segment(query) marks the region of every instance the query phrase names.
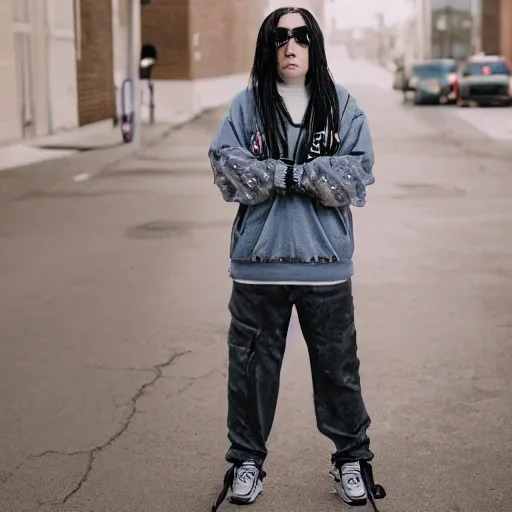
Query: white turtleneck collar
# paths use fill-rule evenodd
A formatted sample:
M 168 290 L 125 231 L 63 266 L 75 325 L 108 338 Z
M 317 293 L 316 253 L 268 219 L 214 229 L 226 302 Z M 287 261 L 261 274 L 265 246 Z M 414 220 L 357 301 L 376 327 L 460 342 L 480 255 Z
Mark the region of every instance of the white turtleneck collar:
M 278 91 L 282 98 L 294 124 L 301 124 L 309 102 L 310 95 L 309 88 L 303 84 L 286 84 L 279 82 L 277 84 Z

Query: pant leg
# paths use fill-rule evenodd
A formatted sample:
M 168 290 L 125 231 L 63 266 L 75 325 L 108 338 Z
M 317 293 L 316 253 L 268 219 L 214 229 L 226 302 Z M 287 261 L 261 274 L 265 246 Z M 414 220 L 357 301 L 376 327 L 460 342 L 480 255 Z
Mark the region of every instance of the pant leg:
M 228 397 L 228 436 L 231 446 L 226 455 L 226 461 L 234 463 L 240 463 L 248 459 L 254 459 L 262 465 L 267 454 L 266 443 L 273 423 L 277 402 L 282 362 L 285 350 L 286 338 L 292 311 L 288 288 L 284 286 L 245 284 L 234 282 L 229 308 L 232 318 L 228 336 L 229 356 Z
M 319 431 L 332 440 L 337 448 L 332 461 L 372 460 L 373 454 L 369 448 L 370 442 L 366 432 L 371 422 L 365 407 L 361 391 L 359 371 L 360 364 L 357 354 L 356 331 L 354 321 L 354 311 L 351 280 L 341 284 L 313 287 L 301 287 L 295 302 L 302 331 L 308 348 L 312 373 L 316 417 Z

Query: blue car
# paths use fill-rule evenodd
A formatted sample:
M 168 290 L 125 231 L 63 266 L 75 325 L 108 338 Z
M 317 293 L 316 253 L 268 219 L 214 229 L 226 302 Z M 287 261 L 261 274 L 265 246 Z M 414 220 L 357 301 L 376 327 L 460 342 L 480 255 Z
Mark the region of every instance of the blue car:
M 443 104 L 456 103 L 458 94 L 457 67 L 457 62 L 453 59 L 439 59 L 426 61 L 414 64 L 412 70 L 407 86 L 407 91 L 414 91 L 414 104 Z

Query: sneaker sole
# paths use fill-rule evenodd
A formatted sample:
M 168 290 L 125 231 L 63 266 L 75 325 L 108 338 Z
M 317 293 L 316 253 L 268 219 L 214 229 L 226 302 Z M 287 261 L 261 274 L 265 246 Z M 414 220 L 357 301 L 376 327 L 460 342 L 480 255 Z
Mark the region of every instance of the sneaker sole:
M 262 492 L 262 483 L 259 479 L 252 493 L 249 497 L 244 497 L 233 495 L 229 498 L 229 502 L 233 504 L 242 505 L 247 505 L 253 503 L 256 499 L 258 495 Z

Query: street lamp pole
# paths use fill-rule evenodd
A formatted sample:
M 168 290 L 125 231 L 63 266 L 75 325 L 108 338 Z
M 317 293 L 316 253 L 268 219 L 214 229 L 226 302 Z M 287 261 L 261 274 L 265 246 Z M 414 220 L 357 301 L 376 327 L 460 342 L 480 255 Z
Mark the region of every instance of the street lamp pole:
M 132 85 L 133 115 L 133 137 L 132 141 L 135 151 L 139 150 L 141 146 L 141 101 L 139 73 L 141 42 L 141 4 L 140 0 L 131 0 L 130 33 L 129 39 L 130 71 L 130 77 Z
M 416 47 L 415 58 L 421 60 L 425 60 L 425 52 L 426 24 L 425 13 L 426 9 L 425 0 L 414 0 L 413 6 L 414 6 L 413 13 L 414 11 L 416 30 Z

